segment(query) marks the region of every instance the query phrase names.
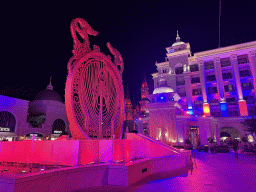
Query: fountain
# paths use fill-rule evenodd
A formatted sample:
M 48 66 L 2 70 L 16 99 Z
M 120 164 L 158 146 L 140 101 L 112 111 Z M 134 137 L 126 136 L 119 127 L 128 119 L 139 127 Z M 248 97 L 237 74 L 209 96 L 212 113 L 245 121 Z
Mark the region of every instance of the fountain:
M 106 44 L 114 58 L 113 62 L 111 57 L 101 52 L 99 46 L 94 45 L 92 50 L 90 47 L 89 35 L 97 36 L 98 32 L 93 30 L 87 22 L 80 18 L 76 18 L 71 23 L 71 32 L 74 42 L 73 55 L 67 64 L 68 74 L 65 92 L 65 99 L 67 115 L 70 125 L 70 129 L 73 139 L 67 139 L 51 141 L 26 141 L 0 142 L 0 162 L 11 162 L 20 164 L 22 166 L 27 164 L 31 171 L 25 172 L 16 172 L 6 171 L 0 174 L 0 183 L 2 191 L 17 191 L 21 190 L 30 191 L 73 191 L 95 186 L 112 185 L 126 186 L 131 185 L 141 180 L 147 181 L 171 177 L 186 172 L 192 163 L 191 156 L 191 152 L 184 150 L 178 150 L 144 135 L 132 133 L 126 133 L 126 139 L 121 139 L 124 114 L 124 94 L 122 82 L 122 74 L 124 67 L 121 54 L 108 43 Z M 76 35 L 78 35 L 84 40 L 81 43 Z

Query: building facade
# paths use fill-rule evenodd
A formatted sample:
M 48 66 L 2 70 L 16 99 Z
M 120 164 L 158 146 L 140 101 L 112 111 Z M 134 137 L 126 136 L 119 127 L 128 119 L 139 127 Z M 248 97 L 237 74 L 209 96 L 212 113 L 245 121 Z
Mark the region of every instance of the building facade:
M 157 73 L 152 74 L 154 83 L 154 93 L 148 96 L 147 110 L 149 111 L 148 126 L 148 135 L 154 138 L 172 145 L 184 145 L 185 140 L 189 139 L 192 143 L 194 147 L 200 144 L 204 145 L 208 144 L 208 138 L 212 138 L 218 145 L 227 138 L 232 139 L 239 139 L 249 136 L 241 122 L 253 115 L 255 106 L 256 70 L 256 41 L 205 51 L 196 53 L 192 56 L 189 43 L 182 42 L 177 32 L 176 42 L 171 46 L 166 48 L 166 55 L 165 62 L 156 63 Z
M 179 36 L 177 33 L 176 41 L 172 46 L 166 48 L 166 61 L 161 63 L 156 63 L 157 73 L 152 74 L 154 82 L 154 88 L 158 87 L 159 78 L 164 78 L 166 84 L 179 94 L 183 102 L 182 107 L 188 111 L 191 114 L 219 117 L 238 116 L 247 116 L 252 114 L 252 107 L 255 102 L 256 76 L 256 41 L 206 51 L 196 53 L 192 56 L 189 43 L 185 43 L 181 41 Z
M 50 82 L 46 89 L 37 94 L 34 100 L 30 102 L 30 101 L 0 95 L 0 140 L 18 140 L 31 139 L 34 134 L 35 138 L 40 140 L 45 139 L 54 139 L 58 138 L 61 134 L 65 134 L 69 133 L 69 125 L 64 104 L 61 97 L 57 92 L 53 90 L 53 87 Z

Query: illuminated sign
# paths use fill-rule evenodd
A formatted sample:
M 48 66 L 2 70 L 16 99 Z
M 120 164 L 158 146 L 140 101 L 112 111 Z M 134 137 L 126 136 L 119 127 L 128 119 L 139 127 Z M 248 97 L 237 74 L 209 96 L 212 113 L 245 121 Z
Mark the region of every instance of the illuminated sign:
M 27 134 L 26 137 L 33 137 L 34 134 L 35 136 L 36 137 L 43 137 L 43 135 L 39 133 L 29 133 L 31 134 Z
M 54 133 L 57 134 L 61 134 L 62 132 L 63 131 L 55 130 L 54 129 Z
M 10 132 L 11 131 L 10 128 L 4 127 L 0 127 L 0 132 Z

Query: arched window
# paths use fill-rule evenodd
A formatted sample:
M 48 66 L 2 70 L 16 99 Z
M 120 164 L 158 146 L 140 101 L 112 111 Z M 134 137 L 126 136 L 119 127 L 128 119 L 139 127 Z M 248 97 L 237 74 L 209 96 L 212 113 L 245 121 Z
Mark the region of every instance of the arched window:
M 16 120 L 13 114 L 7 111 L 1 111 L 0 114 L 0 127 L 5 128 L 10 128 L 10 132 L 14 132 L 15 130 Z
M 52 133 L 55 134 L 61 134 L 65 132 L 65 128 L 66 126 L 64 120 L 60 119 L 56 119 L 53 124 L 52 127 Z

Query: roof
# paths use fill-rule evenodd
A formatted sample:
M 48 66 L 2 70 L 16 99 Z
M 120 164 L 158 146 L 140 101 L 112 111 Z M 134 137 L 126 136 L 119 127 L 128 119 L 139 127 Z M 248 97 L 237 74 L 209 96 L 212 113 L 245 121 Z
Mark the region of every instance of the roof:
M 46 89 L 42 91 L 37 94 L 34 100 L 49 100 L 62 102 L 62 99 L 60 95 L 55 91 L 48 89 Z
M 174 90 L 169 87 L 157 87 L 153 92 L 153 94 L 165 93 L 174 92 Z

